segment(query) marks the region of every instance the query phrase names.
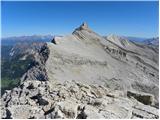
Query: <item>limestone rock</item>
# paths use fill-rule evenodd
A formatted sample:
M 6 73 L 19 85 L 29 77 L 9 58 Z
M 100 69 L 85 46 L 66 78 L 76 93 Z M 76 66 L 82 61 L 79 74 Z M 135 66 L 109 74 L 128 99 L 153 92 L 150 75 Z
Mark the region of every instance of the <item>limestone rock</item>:
M 1 108 L 2 115 L 1 118 L 18 118 L 23 119 L 32 118 L 39 119 L 43 118 L 50 119 L 61 118 L 71 119 L 69 118 L 75 119 L 73 118 L 81 119 L 85 118 L 90 119 L 95 118 L 93 119 L 105 118 L 109 119 L 110 118 L 157 118 L 159 117 L 158 113 L 158 109 L 151 106 L 145 105 L 135 99 L 126 97 L 122 95 L 109 95 L 111 90 L 102 86 L 85 85 L 80 83 L 71 81 L 72 82 L 66 82 L 62 84 L 55 84 L 54 88 L 50 89 L 51 83 L 44 81 L 25 81 L 22 83 L 23 87 L 15 87 L 12 91 L 8 91 L 2 96 L 1 101 L 2 101 Z M 80 98 L 77 97 L 78 93 L 82 93 L 82 97 Z M 35 89 L 39 92 L 32 93 Z M 78 91 L 76 96 L 75 91 Z M 116 94 L 122 91 L 117 91 Z M 40 87 L 34 87 L 38 85 Z M 91 93 L 96 92 L 93 94 Z M 61 91 L 61 93 L 58 92 Z M 26 93 L 27 90 L 27 95 Z

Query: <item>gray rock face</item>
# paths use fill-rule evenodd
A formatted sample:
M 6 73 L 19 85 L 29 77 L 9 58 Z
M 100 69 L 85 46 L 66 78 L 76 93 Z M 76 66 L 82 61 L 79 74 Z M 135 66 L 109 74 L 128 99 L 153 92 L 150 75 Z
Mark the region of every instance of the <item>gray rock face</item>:
M 97 84 L 109 87 L 114 90 L 123 90 L 126 94 L 128 90 L 132 90 L 140 92 L 149 93 L 154 95 L 156 103 L 158 104 L 158 98 L 159 85 L 158 87 L 159 79 L 159 74 L 158 51 L 153 48 L 146 46 L 139 45 L 117 36 L 113 35 L 110 36 L 105 39 L 88 28 L 88 25 L 85 23 L 78 28 L 70 35 L 62 37 L 55 38 L 57 44 L 47 43 L 48 49 L 49 47 L 50 53 L 48 59 L 45 66 L 49 81 L 55 83 L 56 81 L 61 82 L 74 80 L 79 81 L 86 84 Z
M 1 118 L 38 118 L 36 119 L 44 118 L 48 119 L 59 118 L 73 118 L 81 119 L 86 118 L 90 119 L 95 118 L 104 118 L 108 119 L 113 118 L 146 118 L 150 119 L 155 118 L 159 118 L 158 111 L 158 93 L 159 89 L 158 82 L 159 71 L 158 64 L 158 51 L 147 46 L 142 46 L 115 36 L 111 36 L 105 39 L 91 30 L 85 22 L 70 35 L 62 37 L 54 37 L 53 41 L 42 46 L 40 50 L 34 54 L 37 64 L 33 66 L 22 76 L 20 85 L 12 90 L 5 92 L 1 99 L 1 112 L 2 110 Z
M 73 118 L 71 119 L 77 118 L 81 119 L 85 118 L 90 119 L 95 118 L 93 119 L 104 118 L 158 118 L 158 109 L 150 106 L 145 105 L 132 98 L 128 98 L 128 97 L 120 93 L 123 91 L 112 91 L 111 89 L 100 86 L 87 85 L 75 82 L 76 81 L 68 82 L 68 81 L 62 84 L 58 83 L 51 87 L 49 81 L 35 81 L 31 80 L 31 81 L 27 80 L 19 87 L 7 92 L 2 96 L 1 101 L 2 101 L 1 108 L 2 115 L 1 118 L 16 118 L 21 119 L 34 118 L 38 119 L 45 118 L 51 119 L 56 118 Z

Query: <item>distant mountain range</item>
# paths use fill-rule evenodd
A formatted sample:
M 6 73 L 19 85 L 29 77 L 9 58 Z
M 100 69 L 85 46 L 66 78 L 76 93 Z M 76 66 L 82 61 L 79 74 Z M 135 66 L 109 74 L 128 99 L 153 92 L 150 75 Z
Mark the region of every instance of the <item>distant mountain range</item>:
M 125 37 L 129 40 L 135 42 L 141 42 L 147 39 L 150 39 L 148 38 L 139 37 L 135 37 L 127 36 L 129 37 Z
M 111 34 L 112 35 L 104 36 L 104 38 L 106 38 L 111 36 L 115 36 L 122 40 L 127 40 L 131 41 L 135 43 L 138 43 L 148 45 L 153 45 L 158 46 L 159 44 L 159 37 L 148 38 L 136 37 L 120 36 L 119 36 Z
M 54 36 L 52 35 L 33 35 L 31 36 L 22 36 L 10 37 L 2 38 L 1 41 L 2 45 L 14 45 L 20 42 L 25 42 L 29 43 L 36 42 L 47 42 L 51 41 Z
M 31 43 L 36 42 L 50 42 L 53 38 L 55 36 L 51 35 L 34 35 L 30 36 L 20 36 L 10 37 L 2 38 L 1 41 L 2 45 L 14 45 L 21 42 Z M 152 45 L 159 45 L 159 37 L 152 38 L 148 38 L 134 37 L 122 36 L 118 36 L 124 39 L 128 39 L 130 41 L 143 44 Z
M 138 43 L 149 45 L 154 45 L 158 46 L 159 44 L 159 37 L 148 38 L 144 38 L 130 37 L 126 37 L 128 40 Z
M 159 45 L 159 37 L 154 38 L 148 39 L 147 39 L 142 42 L 148 45 Z

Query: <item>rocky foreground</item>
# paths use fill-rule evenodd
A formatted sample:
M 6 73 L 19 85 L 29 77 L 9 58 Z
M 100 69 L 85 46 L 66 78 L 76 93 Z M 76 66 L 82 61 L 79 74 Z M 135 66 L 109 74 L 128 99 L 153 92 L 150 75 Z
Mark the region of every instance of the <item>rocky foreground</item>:
M 19 118 L 24 119 L 31 118 L 42 119 L 49 118 L 47 119 L 60 118 L 68 118 L 87 119 L 92 118 L 96 119 L 101 118 L 140 118 L 155 119 L 159 118 L 158 109 L 150 106 L 153 102 L 152 96 L 142 94 L 138 94 L 134 92 L 129 92 L 125 96 L 124 92 L 116 90 L 117 91 L 113 91 L 108 88 L 102 86 L 94 85 L 85 85 L 74 81 L 70 82 L 66 82 L 62 84 L 56 84 L 51 87 L 48 81 L 26 81 L 18 87 L 10 91 L 6 91 L 6 92 L 3 96 L 1 104 L 2 108 L 2 118 Z M 144 105 L 144 103 L 147 104 L 148 105 Z
M 22 76 L 20 85 L 11 90 L 6 90 L 1 99 L 1 118 L 75 118 L 79 119 L 100 118 L 137 118 L 158 119 L 159 117 L 158 111 L 159 105 L 159 71 L 158 54 L 159 56 L 158 48 L 150 46 L 137 44 L 120 37 L 112 35 L 105 38 L 92 31 L 85 22 L 70 35 L 62 37 L 63 36 L 54 37 L 51 43 L 47 43 L 34 47 L 34 49 L 26 48 L 21 56 L 19 60 L 23 60 L 27 59 L 27 56 L 33 56 L 34 61 L 26 73 Z M 12 49 L 13 55 L 21 50 Z

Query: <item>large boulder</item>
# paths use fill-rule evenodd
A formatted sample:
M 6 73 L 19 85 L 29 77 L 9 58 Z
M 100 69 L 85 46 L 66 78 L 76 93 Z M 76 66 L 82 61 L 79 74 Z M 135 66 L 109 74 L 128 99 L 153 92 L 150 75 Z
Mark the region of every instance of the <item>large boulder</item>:
M 127 96 L 129 97 L 133 97 L 140 102 L 146 105 L 154 105 L 154 96 L 151 94 L 139 92 L 131 91 L 127 91 Z

